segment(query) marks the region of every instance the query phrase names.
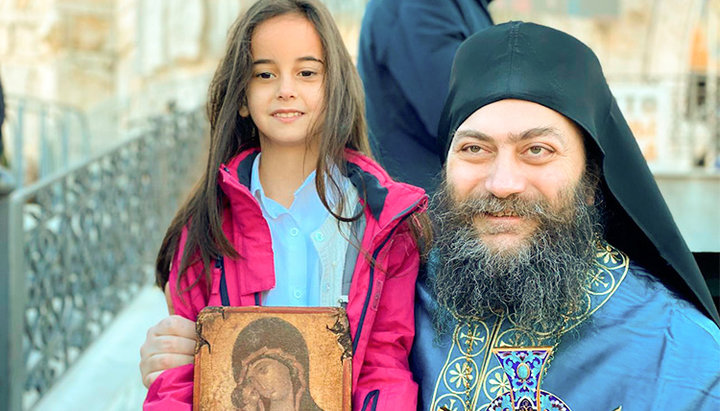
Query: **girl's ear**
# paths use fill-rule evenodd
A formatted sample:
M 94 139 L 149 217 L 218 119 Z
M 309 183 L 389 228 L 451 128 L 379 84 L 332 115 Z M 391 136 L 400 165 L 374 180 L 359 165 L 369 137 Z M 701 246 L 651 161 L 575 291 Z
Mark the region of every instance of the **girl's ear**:
M 239 115 L 242 117 L 248 117 L 249 115 L 249 110 L 246 105 L 243 104 L 239 109 Z

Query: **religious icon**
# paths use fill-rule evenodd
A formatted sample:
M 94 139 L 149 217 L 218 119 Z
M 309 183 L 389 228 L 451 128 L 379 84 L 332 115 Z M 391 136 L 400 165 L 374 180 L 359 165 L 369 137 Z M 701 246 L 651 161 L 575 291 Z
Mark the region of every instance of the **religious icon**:
M 198 343 L 196 347 L 194 409 L 264 411 L 268 410 L 317 411 L 350 410 L 351 346 L 347 316 L 342 308 L 230 307 L 208 307 L 199 314 L 197 323 Z

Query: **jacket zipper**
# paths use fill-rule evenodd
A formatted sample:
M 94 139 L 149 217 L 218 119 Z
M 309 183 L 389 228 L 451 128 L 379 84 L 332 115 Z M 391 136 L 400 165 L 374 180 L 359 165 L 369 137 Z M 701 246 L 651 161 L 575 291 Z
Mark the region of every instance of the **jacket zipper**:
M 362 411 L 369 410 L 375 411 L 378 403 L 379 395 L 379 391 L 380 390 L 376 389 L 374 390 L 369 392 L 366 396 L 363 403 Z M 369 409 L 369 407 L 372 402 L 372 405 Z
M 361 333 L 367 311 L 372 295 L 374 279 L 375 264 L 372 264 L 370 268 L 368 289 L 358 325 L 352 347 L 354 353 L 360 340 Z M 412 210 L 415 210 L 421 199 L 406 210 L 410 210 L 399 219 L 397 223 L 378 247 L 374 251 L 372 255 L 372 261 L 377 263 L 377 257 L 382 249 L 392 236 L 398 227 L 408 218 L 412 215 Z
M 219 288 L 221 298 L 221 302 L 223 306 L 230 306 L 230 304 L 227 290 L 225 269 L 224 265 L 224 261 L 222 255 L 216 259 L 215 267 L 221 269 L 221 274 Z
M 216 267 L 220 267 L 222 269 L 221 274 L 220 285 L 220 289 L 221 299 L 223 306 L 230 306 L 225 276 L 225 270 L 223 258 L 219 257 L 216 263 Z M 237 177 L 232 174 L 227 166 L 223 165 L 220 171 L 224 171 L 229 176 L 231 181 L 238 184 L 242 187 L 249 189 L 238 181 Z M 254 295 L 255 306 L 261 306 L 261 297 L 260 292 L 256 292 Z

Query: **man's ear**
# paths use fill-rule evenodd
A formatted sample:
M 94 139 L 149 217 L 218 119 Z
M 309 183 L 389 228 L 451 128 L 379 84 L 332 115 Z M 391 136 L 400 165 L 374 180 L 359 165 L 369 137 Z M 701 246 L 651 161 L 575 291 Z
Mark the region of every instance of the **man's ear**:
M 242 117 L 248 117 L 249 115 L 249 110 L 246 105 L 242 105 L 239 109 L 239 115 Z

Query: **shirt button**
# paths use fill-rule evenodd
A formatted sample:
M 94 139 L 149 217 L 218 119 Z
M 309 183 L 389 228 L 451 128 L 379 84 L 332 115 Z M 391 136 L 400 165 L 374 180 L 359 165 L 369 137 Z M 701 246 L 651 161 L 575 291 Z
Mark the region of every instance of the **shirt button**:
M 302 290 L 296 288 L 293 294 L 296 299 L 298 299 L 302 297 Z
M 324 240 L 324 236 L 323 233 L 319 232 L 315 232 L 317 233 L 314 233 L 314 237 L 316 241 L 321 242 Z
M 327 284 L 325 288 L 326 288 L 327 291 L 330 291 L 331 289 L 331 285 L 329 284 Z
M 294 237 L 295 235 L 296 237 L 299 233 L 299 229 L 295 227 L 294 227 L 290 229 L 289 234 Z

